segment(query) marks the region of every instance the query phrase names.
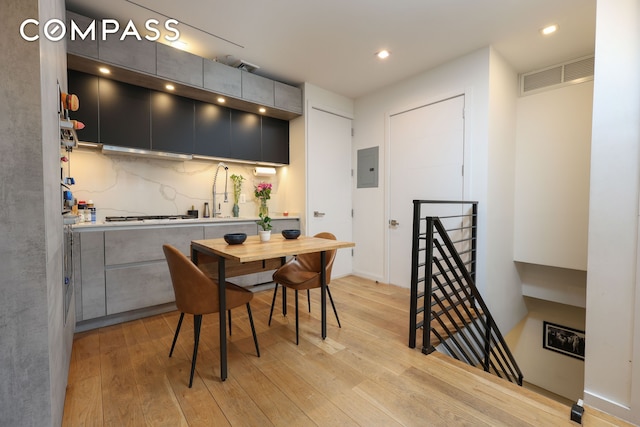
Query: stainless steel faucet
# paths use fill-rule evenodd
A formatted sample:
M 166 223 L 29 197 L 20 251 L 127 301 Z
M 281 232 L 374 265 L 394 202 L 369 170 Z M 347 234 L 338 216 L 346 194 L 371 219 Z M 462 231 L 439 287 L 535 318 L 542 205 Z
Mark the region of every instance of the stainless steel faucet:
M 228 167 L 221 161 L 217 166 L 214 177 L 213 186 L 213 197 L 212 218 L 220 217 L 221 213 L 217 212 L 216 197 L 216 183 L 219 169 L 222 167 L 225 171 L 225 184 L 224 199 L 224 203 L 228 203 L 228 193 L 227 189 L 228 175 Z

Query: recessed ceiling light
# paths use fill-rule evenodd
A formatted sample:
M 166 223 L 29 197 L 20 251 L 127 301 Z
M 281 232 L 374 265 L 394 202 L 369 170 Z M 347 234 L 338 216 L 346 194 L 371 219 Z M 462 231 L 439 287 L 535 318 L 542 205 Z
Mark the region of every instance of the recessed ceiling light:
M 259 110 L 260 113 L 264 113 L 266 112 L 266 108 L 262 107 L 260 107 Z
M 382 50 L 378 52 L 377 51 L 376 56 L 380 59 L 384 59 L 389 57 L 390 56 L 390 52 L 387 50 Z
M 225 98 L 221 97 L 218 97 L 217 100 L 219 103 L 224 103 L 226 102 Z
M 558 29 L 558 25 L 556 24 L 552 24 L 541 29 L 540 31 L 544 36 L 549 35 L 556 32 Z
M 111 71 L 107 68 L 105 67 L 101 67 L 100 66 L 99 71 L 104 74 L 109 74 L 110 72 Z
M 171 91 L 175 89 L 175 85 L 174 87 L 172 84 L 168 84 L 164 87 L 168 90 L 172 90 Z
M 171 46 L 183 50 L 187 47 L 187 43 L 184 42 L 179 40 L 177 40 L 173 42 L 172 41 Z

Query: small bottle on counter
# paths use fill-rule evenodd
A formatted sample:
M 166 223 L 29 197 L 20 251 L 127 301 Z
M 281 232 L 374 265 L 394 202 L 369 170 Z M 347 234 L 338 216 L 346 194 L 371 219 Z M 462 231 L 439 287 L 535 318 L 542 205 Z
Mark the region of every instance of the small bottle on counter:
M 208 218 L 210 217 L 210 213 L 209 206 L 208 202 L 205 202 L 204 205 L 203 218 Z
M 95 222 L 96 214 L 96 208 L 95 208 L 93 200 L 89 200 L 86 207 L 85 214 L 85 222 Z
M 80 200 L 79 202 L 78 200 L 78 217 L 79 215 L 78 222 L 81 222 L 79 223 L 85 222 L 85 215 L 86 207 L 87 209 L 86 203 L 84 200 Z

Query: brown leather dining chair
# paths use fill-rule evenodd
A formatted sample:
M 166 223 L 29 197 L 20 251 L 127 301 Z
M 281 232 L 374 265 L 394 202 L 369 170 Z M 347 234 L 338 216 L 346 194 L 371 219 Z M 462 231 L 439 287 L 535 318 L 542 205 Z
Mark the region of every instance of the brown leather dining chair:
M 189 384 L 191 389 L 195 368 L 203 314 L 219 313 L 219 293 L 218 282 L 206 276 L 194 263 L 175 247 L 165 244 L 163 249 L 168 265 L 175 294 L 176 306 L 181 313 L 178 323 L 169 355 L 171 357 L 177 340 L 185 313 L 194 315 L 194 346 Z M 257 355 L 260 358 L 258 343 L 250 306 L 253 296 L 252 292 L 226 281 L 226 307 L 229 311 L 230 317 L 230 310 L 242 305 L 246 305 Z
M 296 325 L 296 345 L 299 341 L 298 290 L 307 290 L 307 296 L 309 300 L 309 289 L 321 288 L 321 257 L 320 253 L 310 253 L 297 255 L 277 270 L 273 275 L 275 286 L 268 324 L 270 325 L 277 294 L 278 285 L 288 288 L 294 289 L 295 293 Z M 333 263 L 336 255 L 336 250 L 326 251 L 326 274 L 327 292 L 339 327 L 341 327 L 336 308 L 328 286 L 330 282 Z M 332 234 L 327 232 L 323 232 L 315 235 L 314 237 L 336 240 L 336 237 Z

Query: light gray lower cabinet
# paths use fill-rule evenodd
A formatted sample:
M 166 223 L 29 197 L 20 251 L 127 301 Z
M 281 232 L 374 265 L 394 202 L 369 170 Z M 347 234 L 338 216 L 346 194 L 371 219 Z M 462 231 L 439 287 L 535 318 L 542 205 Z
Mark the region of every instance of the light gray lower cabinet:
M 248 235 L 257 235 L 257 226 L 255 222 L 251 221 L 246 223 L 236 223 L 216 225 L 210 226 L 206 226 L 204 230 L 204 238 L 207 239 L 222 238 L 225 234 L 234 233 L 244 233 Z
M 157 75 L 165 78 L 199 87 L 203 87 L 203 58 L 182 50 L 166 45 L 157 43 Z
M 203 226 L 185 227 L 149 227 L 134 229 L 105 231 L 105 265 L 109 266 L 157 260 L 165 260 L 162 245 L 166 243 L 176 247 L 186 255 L 190 255 L 190 241 L 204 238 Z
M 188 257 L 190 250 L 190 241 L 204 238 L 203 226 L 189 227 L 148 228 L 110 231 L 105 231 L 105 256 L 106 310 L 108 315 L 149 307 L 174 301 L 174 295 L 169 272 L 161 245 L 167 243 L 176 247 Z
M 300 229 L 300 223 L 299 219 L 281 219 L 272 221 L 272 234 L 276 233 L 280 233 L 286 229 Z
M 204 88 L 212 91 L 218 93 L 231 96 L 238 98 L 242 98 L 242 81 L 241 70 L 213 61 L 204 58 L 203 63 L 203 72 Z
M 302 92 L 300 88 L 288 85 L 275 81 L 274 84 L 274 99 L 275 107 L 297 113 L 302 114 L 303 110 L 302 99 Z
M 264 283 L 271 282 L 274 271 L 266 271 L 232 278 L 231 281 L 236 284 L 242 286 L 252 286 Z M 281 233 L 282 230 L 287 229 L 299 229 L 299 219 L 276 219 L 272 221 L 272 235 Z M 250 224 L 247 224 L 247 228 L 252 227 L 253 231 L 252 233 L 247 232 L 248 235 L 256 235 L 261 228 L 254 221 Z
M 163 244 L 168 243 L 176 247 L 186 255 L 190 256 L 190 241 L 195 240 L 219 238 L 228 233 L 245 233 L 249 235 L 257 235 L 258 227 L 255 221 L 248 220 L 206 225 L 158 227 L 154 226 L 100 231 L 83 230 L 74 234 L 74 275 L 76 306 L 76 320 L 80 322 L 91 320 L 94 326 L 113 323 L 113 317 L 100 320 L 106 316 L 124 313 L 126 317 L 138 309 L 136 317 L 143 317 L 146 309 L 175 301 L 170 275 L 162 248 Z M 271 281 L 272 271 L 269 271 L 231 278 L 234 283 L 244 286 L 250 286 Z M 279 233 L 284 229 L 299 229 L 299 219 L 276 219 L 272 221 L 273 227 L 272 233 Z
M 83 232 L 77 233 L 75 238 L 74 259 L 79 258 L 79 269 L 75 270 L 74 281 L 76 288 L 76 317 L 77 321 L 92 319 L 105 316 L 106 314 L 105 297 L 105 276 L 104 253 L 104 232 Z
M 175 298 L 169 271 L 166 261 L 154 262 L 136 265 L 130 265 L 110 268 L 106 269 L 107 294 L 106 299 L 107 315 L 115 314 L 172 302 Z
M 242 99 L 266 106 L 274 106 L 274 81 L 258 75 L 252 74 L 246 71 L 241 72 L 242 80 Z

